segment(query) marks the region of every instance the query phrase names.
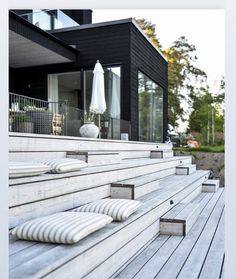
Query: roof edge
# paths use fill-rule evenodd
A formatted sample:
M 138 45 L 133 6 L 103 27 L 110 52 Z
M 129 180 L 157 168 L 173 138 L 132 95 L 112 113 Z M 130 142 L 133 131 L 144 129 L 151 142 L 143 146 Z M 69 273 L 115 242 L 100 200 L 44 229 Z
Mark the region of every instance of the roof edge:
M 148 37 L 145 33 L 136 22 L 133 18 L 132 21 L 133 24 L 145 38 L 156 50 L 162 57 L 166 62 L 168 62 L 167 58 L 164 56 L 158 47 L 154 45 L 154 44 Z
M 162 53 L 159 48 L 156 47 L 148 37 L 145 33 L 135 21 L 133 18 L 125 18 L 127 19 L 123 19 L 111 21 L 102 22 L 87 24 L 82 25 L 73 27 L 63 28 L 55 30 L 50 31 L 50 33 L 54 34 L 62 32 L 74 31 L 79 30 L 94 28 L 108 26 L 112 25 L 128 23 L 132 23 L 139 31 L 143 36 L 155 49 L 162 57 L 167 63 L 168 61 L 164 55 Z

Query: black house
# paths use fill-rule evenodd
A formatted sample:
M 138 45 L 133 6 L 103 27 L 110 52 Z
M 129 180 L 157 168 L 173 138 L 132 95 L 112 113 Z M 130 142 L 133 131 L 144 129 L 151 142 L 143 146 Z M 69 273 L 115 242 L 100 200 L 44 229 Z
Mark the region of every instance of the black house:
M 165 141 L 167 130 L 167 93 L 168 65 L 166 60 L 160 52 L 149 40 L 133 19 L 126 19 L 92 24 L 92 10 L 10 10 L 9 15 L 9 90 L 13 96 L 25 96 L 29 99 L 39 99 L 45 102 L 56 104 L 67 103 L 67 115 L 70 119 L 66 135 L 78 136 L 78 111 L 88 111 L 91 99 L 93 71 L 94 65 L 98 59 L 102 65 L 104 70 L 107 109 L 103 117 L 104 129 L 112 124 L 109 134 L 104 131 L 103 137 L 107 138 L 120 139 L 120 133 L 129 133 L 130 140 L 157 142 Z M 13 103 L 10 99 L 10 109 Z

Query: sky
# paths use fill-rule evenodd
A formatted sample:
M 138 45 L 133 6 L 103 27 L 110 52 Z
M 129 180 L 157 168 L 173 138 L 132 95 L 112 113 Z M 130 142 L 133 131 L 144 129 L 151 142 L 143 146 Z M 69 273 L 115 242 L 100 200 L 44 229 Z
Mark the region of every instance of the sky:
M 100 9 L 93 9 L 93 23 L 128 18 L 133 17 L 140 18 L 144 18 L 156 25 L 156 32 L 161 44 L 164 49 L 170 47 L 175 40 L 184 35 L 190 43 L 196 45 L 196 54 L 198 58 L 196 65 L 198 67 L 206 72 L 208 77 L 207 81 L 213 94 L 217 94 L 221 77 L 225 75 L 225 28 L 224 24 L 225 20 L 224 15 L 224 10 L 202 9 L 196 10 L 198 9 L 190 10 L 186 9 L 182 10 L 178 9 L 172 10 L 155 9 L 149 10 L 140 9 L 136 10 L 131 9 L 115 10 L 108 9 L 104 10 Z M 180 127 L 179 131 L 183 131 L 186 127 L 187 123 L 179 123 Z

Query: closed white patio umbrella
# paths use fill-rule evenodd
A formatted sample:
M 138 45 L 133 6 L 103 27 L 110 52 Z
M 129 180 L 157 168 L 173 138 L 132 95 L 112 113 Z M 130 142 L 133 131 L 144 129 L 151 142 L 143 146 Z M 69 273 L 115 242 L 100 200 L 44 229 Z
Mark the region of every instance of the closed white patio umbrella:
M 93 72 L 94 76 L 93 77 L 92 91 L 92 94 L 90 107 L 90 111 L 93 113 L 98 114 L 99 132 L 99 138 L 101 137 L 100 132 L 100 114 L 102 114 L 105 112 L 106 108 L 105 94 L 104 79 L 104 71 L 98 59 Z

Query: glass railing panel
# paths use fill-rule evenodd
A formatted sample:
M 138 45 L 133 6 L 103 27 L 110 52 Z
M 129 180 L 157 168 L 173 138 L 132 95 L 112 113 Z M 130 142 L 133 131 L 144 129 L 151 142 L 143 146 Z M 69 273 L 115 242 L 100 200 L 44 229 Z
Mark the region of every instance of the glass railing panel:
M 56 135 L 80 137 L 79 129 L 84 123 L 85 116 L 84 118 L 85 111 L 68 105 L 68 102 L 50 102 L 29 97 L 13 93 L 9 93 L 9 131 L 11 132 Z M 120 139 L 122 133 L 128 134 L 130 139 L 130 134 L 131 130 L 129 121 L 111 117 L 108 115 L 104 114 L 100 116 L 101 138 L 108 139 Z M 96 114 L 94 122 L 95 125 L 99 126 L 98 117 Z

